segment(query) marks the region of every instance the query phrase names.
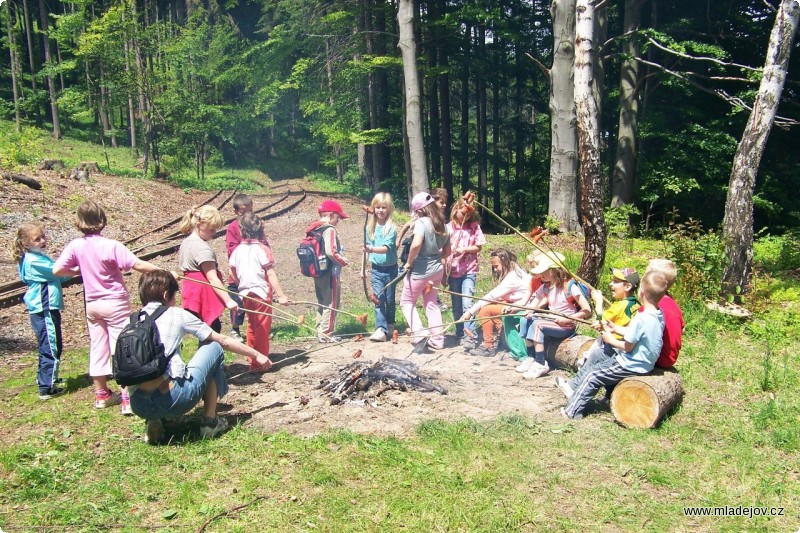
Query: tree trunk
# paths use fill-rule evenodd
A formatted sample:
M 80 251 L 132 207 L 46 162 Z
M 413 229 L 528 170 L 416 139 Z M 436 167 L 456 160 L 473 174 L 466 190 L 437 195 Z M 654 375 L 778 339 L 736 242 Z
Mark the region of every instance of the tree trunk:
M 17 70 L 16 66 L 18 62 L 17 56 L 16 41 L 12 32 L 10 2 L 6 3 L 6 12 L 7 18 L 6 25 L 10 59 L 10 64 L 13 102 L 15 115 L 15 128 L 18 133 L 21 131 L 21 122 L 17 76 Z
M 29 64 L 30 69 L 32 90 L 35 94 L 37 88 L 36 77 L 35 79 L 36 69 L 35 64 L 32 32 L 28 6 L 28 0 L 22 0 L 23 8 L 23 18 L 27 44 Z
M 135 150 L 137 145 L 136 144 L 135 110 L 134 105 L 133 94 L 130 85 L 128 85 L 127 92 L 128 120 L 130 143 L 131 148 Z M 126 33 L 126 37 L 124 41 L 125 67 L 126 79 L 131 80 L 131 68 L 130 55 L 131 47 Z M 126 19 L 124 10 L 122 13 L 122 20 L 124 24 Z
M 593 42 L 594 20 L 594 0 L 576 0 L 575 67 L 575 86 L 574 91 L 577 127 L 581 193 L 581 223 L 584 233 L 584 253 L 578 274 L 592 284 L 596 286 L 605 257 L 606 245 L 606 233 L 603 212 L 603 186 L 600 166 L 598 110 L 593 87 L 594 46 Z
M 631 35 L 623 46 L 623 59 L 620 76 L 619 121 L 618 127 L 616 160 L 611 181 L 611 206 L 615 207 L 631 203 L 633 199 L 638 135 L 638 119 L 639 99 L 637 88 L 639 81 L 639 62 L 633 58 L 641 56 L 641 42 L 638 36 Z M 623 34 L 639 30 L 641 20 L 641 10 L 644 3 L 643 0 L 625 0 L 624 21 Z
M 326 69 L 328 89 L 329 99 L 329 104 L 332 108 L 335 104 L 333 88 L 333 61 L 329 42 L 326 38 L 325 44 L 326 52 Z M 340 183 L 344 181 L 344 166 L 341 160 L 341 148 L 337 141 L 337 143 L 333 145 L 333 152 L 336 163 L 336 171 L 337 179 Z
M 504 69 L 500 69 L 498 73 L 498 78 L 494 81 L 492 89 L 492 157 L 493 177 L 492 175 L 493 189 L 493 210 L 497 213 L 503 215 L 501 197 L 501 161 L 502 157 L 500 151 L 500 125 L 501 120 L 500 99 L 501 86 L 504 74 Z M 497 46 L 498 53 L 502 53 L 499 46 Z
M 551 13 L 554 39 L 553 62 L 550 72 L 550 95 L 549 104 L 551 115 L 551 140 L 550 183 L 548 213 L 559 220 L 561 229 L 565 231 L 574 231 L 578 228 L 577 209 L 577 143 L 575 125 L 574 73 L 573 66 L 575 59 L 575 12 L 576 0 L 554 0 L 551 4 Z
M 477 118 L 477 150 L 478 198 L 482 203 L 484 200 L 484 195 L 488 190 L 487 180 L 488 176 L 487 153 L 487 112 L 486 79 L 482 72 L 478 76 L 476 82 L 476 98 L 478 107 Z M 480 69 L 486 69 L 488 62 L 486 56 L 486 27 L 482 24 L 477 27 L 477 33 L 476 37 Z
M 56 94 L 55 83 L 52 75 L 48 75 L 47 80 L 53 128 L 52 136 L 60 140 L 62 136 L 59 118 L 59 113 Z M 45 0 L 39 0 L 40 18 L 40 23 L 42 34 L 45 63 L 48 67 L 51 63 L 51 57 L 49 35 L 48 13 Z
M 441 127 L 440 131 L 441 135 L 442 161 L 442 176 L 443 186 L 447 192 L 449 198 L 454 199 L 453 182 L 452 145 L 452 137 L 450 107 L 450 88 L 448 72 L 448 55 L 446 50 L 443 45 L 440 51 L 439 58 L 439 64 L 442 71 L 439 77 L 438 85 L 439 95 Z
M 471 187 L 470 182 L 470 165 L 469 156 L 470 152 L 469 139 L 469 88 L 471 35 L 472 29 L 468 24 L 465 30 L 466 39 L 464 45 L 464 53 L 462 58 L 461 87 L 461 110 L 460 133 L 460 152 L 461 184 L 462 194 L 466 193 Z
M 610 401 L 610 407 L 616 421 L 623 426 L 628 428 L 647 429 L 653 428 L 681 401 L 683 394 L 682 382 L 679 374 L 674 368 L 666 369 L 657 368 L 650 374 L 623 379 L 614 389 Z
M 735 154 L 730 180 L 723 223 L 723 234 L 726 245 L 726 254 L 729 260 L 723 272 L 723 293 L 733 295 L 749 291 L 753 253 L 753 196 L 757 171 L 771 130 L 786 79 L 790 55 L 800 15 L 800 3 L 796 0 L 782 0 L 779 7 L 771 34 L 761 83 L 753 105 L 752 111 Z
M 386 68 L 380 67 L 374 72 L 375 90 L 377 105 L 377 126 L 381 128 L 387 128 L 389 105 L 388 74 Z M 379 3 L 373 6 L 375 15 L 374 28 L 376 34 L 373 43 L 376 55 L 384 56 L 386 52 L 385 40 L 386 24 L 386 10 L 390 8 L 388 4 Z M 374 171 L 376 183 L 379 186 L 391 176 L 391 151 L 386 141 L 376 144 L 373 151 L 377 154 L 378 164 Z
M 431 170 L 430 175 L 431 181 L 437 185 L 441 183 L 441 131 L 440 133 L 438 78 L 435 74 L 438 57 L 436 45 L 432 43 L 429 54 L 429 66 L 432 73 L 430 76 L 429 95 L 429 120 L 430 134 L 429 138 Z
M 414 15 L 414 6 L 412 0 L 400 0 L 398 7 L 398 20 L 400 35 L 398 45 L 401 51 L 403 66 L 405 93 L 405 114 L 406 134 L 408 141 L 411 172 L 411 185 L 413 194 L 428 190 L 429 186 L 424 149 L 419 82 L 416 60 L 416 48 L 413 25 Z
M 376 91 L 376 72 L 370 71 L 367 77 L 367 90 L 368 112 L 369 120 L 368 127 L 373 130 L 379 128 L 378 115 L 378 105 Z M 377 145 L 371 145 L 368 150 L 369 154 L 367 165 L 370 170 L 367 181 L 367 185 L 373 193 L 378 191 L 380 171 L 380 153 Z M 372 0 L 364 0 L 364 22 L 366 53 L 372 57 L 375 53 L 374 38 L 372 30 Z

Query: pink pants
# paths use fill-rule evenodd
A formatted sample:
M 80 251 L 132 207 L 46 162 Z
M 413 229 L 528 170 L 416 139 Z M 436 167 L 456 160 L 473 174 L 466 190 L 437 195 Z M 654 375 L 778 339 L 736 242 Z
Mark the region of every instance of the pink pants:
M 111 355 L 114 351 L 118 335 L 127 323 L 131 313 L 130 305 L 128 300 L 97 300 L 86 303 L 86 316 L 90 343 L 89 352 L 89 376 L 94 377 L 108 376 L 112 374 Z
M 437 290 L 432 290 L 427 294 L 423 293 L 429 282 L 433 283 L 434 288 L 438 287 L 445 272 L 441 270 L 431 276 L 424 278 L 412 279 L 410 273 L 404 280 L 404 285 L 400 300 L 400 308 L 412 332 L 412 341 L 416 342 L 429 335 L 428 344 L 435 348 L 442 348 L 444 344 L 441 310 L 437 301 Z M 423 299 L 423 303 L 428 324 L 428 328 L 423 327 L 422 321 L 416 308 L 416 303 L 421 295 Z

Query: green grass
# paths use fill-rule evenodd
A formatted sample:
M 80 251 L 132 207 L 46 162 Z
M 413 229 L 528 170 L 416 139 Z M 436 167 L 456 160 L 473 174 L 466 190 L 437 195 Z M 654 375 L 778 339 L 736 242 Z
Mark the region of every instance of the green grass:
M 1 370 L 0 403 L 13 408 L 0 418 L 0 432 L 15 436 L 0 451 L 0 525 L 4 530 L 69 527 L 81 530 L 167 526 L 176 530 L 196 528 L 220 512 L 261 498 L 240 511 L 215 519 L 210 528 L 225 531 L 312 529 L 328 531 L 447 530 L 491 531 L 592 530 L 795 530 L 800 522 L 800 443 L 799 356 L 793 345 L 800 326 L 795 281 L 774 278 L 759 294 L 768 301 L 765 310 L 747 324 L 707 312 L 703 306 L 684 301 L 687 323 L 684 349 L 678 362 L 686 394 L 681 406 L 654 431 L 629 431 L 614 424 L 606 413 L 571 423 L 554 417 L 532 418 L 512 412 L 489 423 L 426 421 L 419 425 L 415 436 L 405 439 L 371 437 L 336 429 L 315 438 L 301 438 L 282 432 L 267 435 L 240 425 L 216 441 L 197 440 L 195 415 L 180 426 L 177 443 L 151 448 L 141 443 L 142 421 L 120 418 L 116 412 L 95 412 L 90 406 L 91 394 L 86 376 L 69 380 L 70 395 L 44 403 L 36 401 L 32 385 L 34 354 L 24 371 Z M 683 506 L 739 506 L 784 506 L 785 517 L 688 518 L 683 515 Z M 638 241 L 621 256 L 640 269 L 656 245 Z M 86 350 L 66 353 L 64 375 L 75 376 L 85 372 Z M 347 295 L 349 310 L 367 310 L 360 294 Z M 284 337 L 301 333 L 283 324 L 275 329 Z M 351 319 L 345 318 L 341 330 L 357 329 Z M 491 237 L 492 245 L 511 242 Z

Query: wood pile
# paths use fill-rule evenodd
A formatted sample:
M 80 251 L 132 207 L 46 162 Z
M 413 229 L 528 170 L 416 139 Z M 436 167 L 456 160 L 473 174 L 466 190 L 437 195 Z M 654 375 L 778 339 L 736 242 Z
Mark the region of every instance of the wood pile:
M 323 379 L 318 387 L 330 395 L 330 405 L 337 405 L 347 400 L 358 401 L 364 400 L 373 406 L 377 405 L 376 400 L 380 395 L 389 390 L 398 390 L 402 391 L 415 390 L 425 392 L 437 392 L 443 395 L 447 394 L 447 390 L 419 374 L 417 366 L 412 362 L 400 359 L 382 358 L 376 362 L 364 361 L 357 361 L 340 369 L 337 374 L 329 378 Z

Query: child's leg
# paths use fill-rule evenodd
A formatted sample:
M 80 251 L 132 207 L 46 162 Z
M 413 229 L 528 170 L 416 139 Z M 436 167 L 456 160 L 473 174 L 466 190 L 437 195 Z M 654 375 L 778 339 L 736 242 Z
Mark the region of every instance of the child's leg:
M 425 295 L 423 287 L 423 303 L 428 324 L 428 333 L 430 336 L 427 343 L 434 348 L 443 348 L 444 344 L 444 336 L 442 326 L 442 320 L 441 309 L 438 303 L 438 291 L 431 291 Z M 424 280 L 424 284 L 433 283 L 435 288 L 440 285 L 445 271 L 442 270 L 432 276 Z
M 246 333 L 246 340 L 248 345 L 263 354 L 268 356 L 270 348 L 270 337 L 272 320 L 272 316 L 252 313 L 249 317 Z M 243 303 L 244 309 L 255 311 L 258 313 L 273 313 L 268 301 L 261 298 L 253 293 L 249 293 Z
M 592 369 L 585 372 L 582 376 L 577 386 L 573 388 L 573 393 L 565 409 L 567 416 L 573 418 L 582 414 L 587 404 L 595 395 L 600 387 L 604 386 L 608 387 L 616 384 L 625 378 L 637 374 L 624 368 L 614 359 L 610 359 L 596 366 Z
M 322 305 L 331 306 L 333 302 L 333 275 L 329 272 L 317 278 L 314 278 L 316 298 L 318 303 Z M 327 336 L 332 330 L 330 327 L 332 314 L 329 308 L 317 307 L 316 320 L 317 332 L 319 336 Z
M 463 279 L 460 292 L 469 296 L 462 297 L 462 309 L 470 309 L 473 304 L 473 296 L 475 292 L 476 278 L 476 274 L 467 274 Z M 464 328 L 473 333 L 477 327 L 474 319 L 464 324 Z M 454 312 L 454 319 L 458 319 L 460 315 L 456 316 Z
M 464 299 L 460 296 L 454 294 L 451 296 L 452 310 L 452 315 L 454 320 L 458 320 L 464 312 Z M 448 280 L 448 287 L 451 292 L 462 292 L 464 284 L 464 277 L 450 277 Z M 464 334 L 464 323 L 455 324 L 456 330 L 456 336 L 461 338 Z
M 497 316 L 502 314 L 503 304 L 488 304 L 480 309 L 478 313 L 478 324 L 482 327 L 483 341 L 483 346 L 489 349 L 495 349 L 495 330 L 502 327 L 502 322 Z
M 37 382 L 40 393 L 49 393 L 57 380 L 60 361 L 61 344 L 60 311 L 45 311 L 30 314 L 30 320 L 38 342 L 39 361 L 37 375 Z
M 388 284 L 389 278 L 388 273 L 377 270 L 373 267 L 370 273 L 370 282 L 373 295 L 378 297 L 379 303 L 374 306 L 376 329 L 380 329 L 388 334 L 388 321 L 387 317 L 388 311 L 388 290 L 384 292 L 383 289 Z
M 422 322 L 416 307 L 416 302 L 422 294 L 427 283 L 427 280 L 412 280 L 409 274 L 404 279 L 400 302 L 400 307 L 408 326 L 412 332 L 412 341 L 417 342 L 423 337 L 427 335 L 427 331 L 424 331 Z
M 536 362 L 543 365 L 546 361 L 546 349 L 544 343 L 546 337 L 560 341 L 569 337 L 574 334 L 575 328 L 562 328 L 553 321 L 547 320 L 537 320 L 532 328 L 529 330 L 528 339 L 533 341 L 535 363 Z
M 527 356 L 527 347 L 523 338 L 519 334 L 517 327 L 524 312 L 520 312 L 515 317 L 503 317 L 503 330 L 506 342 L 511 353 L 514 359 L 519 360 L 525 359 Z
M 126 300 L 98 300 L 86 303 L 86 316 L 90 342 L 89 359 L 89 374 L 94 382 L 96 392 L 107 391 L 107 376 L 112 374 L 112 368 L 110 356 L 115 346 L 117 338 L 121 330 L 128 321 L 130 314 L 130 306 Z

